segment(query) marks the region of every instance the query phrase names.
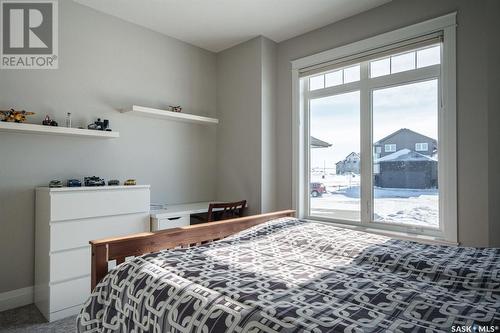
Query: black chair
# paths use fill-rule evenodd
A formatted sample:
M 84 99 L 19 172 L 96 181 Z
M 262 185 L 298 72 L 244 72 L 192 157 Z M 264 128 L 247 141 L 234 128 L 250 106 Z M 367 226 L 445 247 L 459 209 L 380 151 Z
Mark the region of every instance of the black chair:
M 214 203 L 210 203 L 208 211 L 207 220 L 209 222 L 213 221 L 224 220 L 233 218 L 242 217 L 243 216 L 243 212 L 246 206 L 246 200 L 236 202 Z
M 241 201 L 233 202 L 209 203 L 208 214 L 195 214 L 191 215 L 192 220 L 191 224 L 196 224 L 229 219 L 241 217 L 243 216 L 244 210 L 246 207 L 246 199 Z

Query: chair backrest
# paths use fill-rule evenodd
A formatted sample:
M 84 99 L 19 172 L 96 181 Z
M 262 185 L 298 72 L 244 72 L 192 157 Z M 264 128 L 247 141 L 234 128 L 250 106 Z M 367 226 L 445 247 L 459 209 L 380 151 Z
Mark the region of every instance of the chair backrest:
M 243 211 L 246 206 L 246 200 L 235 202 L 211 203 L 209 205 L 207 221 L 209 222 L 217 220 L 222 220 L 240 217 L 244 216 L 243 215 Z

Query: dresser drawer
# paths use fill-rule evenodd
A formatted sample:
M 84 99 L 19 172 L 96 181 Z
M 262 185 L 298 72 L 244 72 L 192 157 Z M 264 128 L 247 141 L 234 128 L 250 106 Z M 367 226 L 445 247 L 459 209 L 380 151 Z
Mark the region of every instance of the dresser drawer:
M 50 312 L 60 311 L 60 310 L 74 306 L 79 305 L 84 303 L 90 295 L 91 291 L 90 287 L 91 285 L 90 276 L 64 282 L 60 283 L 50 284 Z
M 174 216 L 158 219 L 152 219 L 152 231 L 162 230 L 180 227 L 186 226 L 190 225 L 190 215 L 183 215 L 179 216 Z
M 57 252 L 50 254 L 50 279 L 51 283 L 67 280 L 73 278 L 81 277 L 85 275 L 90 275 L 91 271 L 91 252 L 90 245 L 85 247 L 72 250 Z
M 114 189 L 110 188 L 102 189 L 86 189 L 83 191 L 71 191 L 51 192 L 50 205 L 50 221 L 58 221 L 87 218 L 99 216 L 106 216 L 128 214 L 143 212 L 149 212 L 150 195 L 149 188 L 145 188 L 141 187 L 137 188 L 132 187 L 129 189 Z
M 54 222 L 50 223 L 50 252 L 70 249 L 89 245 L 89 241 L 103 238 L 124 236 L 129 234 L 149 231 L 149 213 L 140 213 L 138 214 L 132 214 L 116 216 L 101 217 L 89 219 L 82 219 L 60 222 Z

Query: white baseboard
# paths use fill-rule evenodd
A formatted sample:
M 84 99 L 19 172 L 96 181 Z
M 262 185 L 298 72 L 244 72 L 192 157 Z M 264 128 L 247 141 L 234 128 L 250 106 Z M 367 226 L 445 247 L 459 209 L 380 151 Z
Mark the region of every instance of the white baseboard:
M 2 293 L 0 293 L 0 312 L 3 311 L 19 307 L 33 303 L 33 286 L 22 288 Z

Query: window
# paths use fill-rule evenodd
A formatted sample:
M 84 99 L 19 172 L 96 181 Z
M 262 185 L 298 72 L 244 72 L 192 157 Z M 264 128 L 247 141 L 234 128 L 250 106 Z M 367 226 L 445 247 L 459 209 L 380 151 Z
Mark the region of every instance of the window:
M 311 165 L 310 174 L 310 183 L 321 182 L 325 184 L 328 192 L 319 197 L 311 197 L 310 208 L 312 215 L 325 218 L 336 218 L 356 221 L 360 221 L 360 197 L 359 188 L 360 182 L 359 171 L 354 168 L 349 155 L 353 150 L 359 153 L 360 149 L 360 95 L 358 91 L 339 94 L 326 97 L 311 99 L 309 103 L 310 115 L 310 135 L 330 143 L 335 143 L 329 148 L 313 148 L 309 150 Z M 340 201 L 331 201 L 331 197 L 336 198 L 345 195 L 349 197 L 349 203 L 345 204 Z M 336 170 L 335 166 L 336 162 L 343 162 L 343 170 Z
M 440 64 L 440 45 L 427 47 L 417 50 L 396 55 L 386 58 L 374 60 L 370 62 L 370 77 L 372 78 L 392 74 L 429 66 Z
M 343 84 L 343 72 L 344 71 L 341 70 L 337 71 L 325 74 L 325 85 L 326 87 L 330 87 L 339 85 Z
M 312 90 L 321 89 L 325 87 L 324 84 L 324 75 L 320 75 L 320 76 L 311 77 L 309 80 L 310 84 L 310 90 Z
M 373 222 L 386 224 L 390 223 L 416 226 L 430 228 L 439 228 L 438 214 L 439 192 L 437 188 L 438 180 L 438 161 L 423 155 L 415 153 L 413 148 L 417 145 L 410 143 L 405 147 L 405 142 L 409 142 L 418 134 L 429 136 L 437 139 L 438 117 L 438 80 L 434 78 L 424 81 L 414 83 L 410 80 L 406 83 L 394 86 L 375 88 L 372 92 L 372 135 L 373 141 L 392 135 L 391 139 L 401 142 L 400 147 L 396 150 L 396 144 L 385 144 L 385 150 L 389 154 L 373 160 L 373 165 L 378 165 L 377 170 L 372 173 L 373 213 Z
M 417 68 L 421 68 L 433 65 L 439 64 L 440 60 L 440 51 L 441 51 L 439 46 L 433 46 L 435 47 L 425 48 L 418 51 L 417 50 L 416 58 L 417 64 Z
M 415 69 L 415 53 L 417 52 L 409 52 L 411 53 L 406 53 L 399 55 L 398 55 L 391 57 L 391 74 Z
M 391 72 L 391 60 L 390 58 L 386 58 L 384 59 L 376 60 L 371 62 L 370 65 L 370 77 L 374 78 L 377 77 L 390 74 Z
M 295 151 L 294 195 L 299 217 L 357 225 L 365 227 L 425 235 L 456 242 L 456 157 L 455 74 L 454 70 L 455 56 L 455 14 L 446 16 L 336 49 L 293 61 L 292 68 L 294 83 Z M 321 196 L 311 196 L 311 183 L 322 182 L 327 189 Z M 311 147 L 309 141 L 310 136 L 332 144 L 323 148 Z M 417 141 L 419 137 L 433 138 L 436 145 Z
M 385 152 L 396 152 L 396 144 L 385 144 L 384 149 Z
M 415 151 L 420 152 L 420 151 L 424 152 L 428 151 L 428 143 L 416 143 L 415 146 Z
M 310 91 L 341 85 L 358 81 L 360 80 L 360 69 L 359 65 L 352 66 L 319 75 L 314 76 L 309 78 L 309 89 Z
M 359 65 L 355 65 L 357 66 L 350 67 L 343 70 L 344 72 L 344 83 L 346 83 L 355 82 L 360 80 L 360 67 Z

